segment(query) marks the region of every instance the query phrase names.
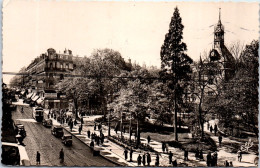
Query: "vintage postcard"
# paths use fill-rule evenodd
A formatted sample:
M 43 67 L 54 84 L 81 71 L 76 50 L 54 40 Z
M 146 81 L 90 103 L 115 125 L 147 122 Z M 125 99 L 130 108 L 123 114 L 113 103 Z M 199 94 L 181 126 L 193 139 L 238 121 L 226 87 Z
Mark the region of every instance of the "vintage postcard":
M 216 167 L 258 167 L 258 115 L 259 3 L 250 2 L 212 2 L 148 1 L 71 1 L 61 0 L 57 1 L 39 0 L 3 0 L 3 10 L 2 90 L 2 165 L 20 166 L 107 167 Z

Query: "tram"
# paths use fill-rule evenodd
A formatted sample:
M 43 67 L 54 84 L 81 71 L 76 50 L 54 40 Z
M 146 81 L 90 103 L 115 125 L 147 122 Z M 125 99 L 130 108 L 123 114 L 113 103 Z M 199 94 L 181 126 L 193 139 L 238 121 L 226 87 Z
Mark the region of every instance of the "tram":
M 44 117 L 44 112 L 43 108 L 39 107 L 35 107 L 34 109 L 33 107 L 32 117 L 38 122 L 42 122 L 42 121 Z

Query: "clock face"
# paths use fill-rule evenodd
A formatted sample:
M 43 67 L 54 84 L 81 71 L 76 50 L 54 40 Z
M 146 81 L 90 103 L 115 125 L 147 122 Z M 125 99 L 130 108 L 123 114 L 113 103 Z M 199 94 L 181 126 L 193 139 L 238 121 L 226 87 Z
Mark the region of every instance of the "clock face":
M 214 56 L 215 55 L 213 51 L 211 52 L 211 56 Z

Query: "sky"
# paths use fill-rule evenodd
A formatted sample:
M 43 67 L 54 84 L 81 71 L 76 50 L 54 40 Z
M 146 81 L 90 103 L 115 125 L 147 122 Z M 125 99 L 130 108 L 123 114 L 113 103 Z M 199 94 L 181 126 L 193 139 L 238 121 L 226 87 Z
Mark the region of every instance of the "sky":
M 125 61 L 129 59 L 142 65 L 153 66 L 160 68 L 160 50 L 163 43 L 165 35 L 169 29 L 169 24 L 175 8 L 177 5 L 184 26 L 183 35 L 183 40 L 187 45 L 187 54 L 194 60 L 198 60 L 200 55 L 212 48 L 214 25 L 217 24 L 219 17 L 219 8 L 221 8 L 221 20 L 225 28 L 225 44 L 228 46 L 235 42 L 240 41 L 240 43 L 248 44 L 253 40 L 259 39 L 259 4 L 251 2 L 179 2 L 170 1 L 164 2 L 140 1 L 136 2 L 132 1 L 125 2 L 112 1 L 108 2 L 78 1 L 68 1 L 62 0 L 56 1 L 38 0 L 4 0 L 3 5 L 3 67 L 2 72 L 18 72 L 21 68 L 30 64 L 32 60 L 41 54 L 46 52 L 48 48 L 53 48 L 58 52 L 63 52 L 65 48 L 72 50 L 73 55 L 84 56 L 90 56 L 94 49 L 110 48 L 120 52 Z M 13 75 L 3 75 L 3 81 L 8 84 Z

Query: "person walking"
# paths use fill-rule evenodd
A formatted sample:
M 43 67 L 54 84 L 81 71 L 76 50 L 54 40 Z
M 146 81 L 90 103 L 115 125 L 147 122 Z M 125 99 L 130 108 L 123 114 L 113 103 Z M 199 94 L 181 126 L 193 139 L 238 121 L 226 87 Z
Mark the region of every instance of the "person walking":
M 219 140 L 219 146 L 221 147 L 222 140 L 222 136 L 220 134 L 218 138 Z
M 237 153 L 238 155 L 238 161 L 241 162 L 242 158 L 242 151 L 239 149 Z
M 159 154 L 157 153 L 156 157 L 155 166 L 159 167 L 159 163 L 160 165 L 159 160 Z
M 207 165 L 208 167 L 212 166 L 211 163 L 212 162 L 211 159 L 211 154 L 212 153 L 208 152 L 207 157 Z
M 225 167 L 229 167 L 230 166 L 228 161 L 226 160 L 224 164 Z
M 168 143 L 165 143 L 166 154 L 167 152 L 168 154 Z
M 70 129 L 72 133 L 73 126 L 73 122 L 71 120 L 70 125 Z
M 94 130 L 96 130 L 96 123 L 94 123 Z
M 214 127 L 214 131 L 215 137 L 218 130 L 216 123 Z
M 188 161 L 188 150 L 186 148 L 184 151 L 184 160 Z
M 139 154 L 137 158 L 138 166 L 140 166 L 142 161 L 142 158 L 140 154 Z
M 125 160 L 127 160 L 128 156 L 128 152 L 126 148 L 125 148 L 124 152 Z
M 64 161 L 64 155 L 63 148 L 62 148 L 59 155 L 60 163 L 63 163 Z
M 40 165 L 40 155 L 39 151 L 37 151 L 36 158 L 36 165 Z
M 175 159 L 172 163 L 173 168 L 174 167 L 177 167 L 177 160 Z
M 165 151 L 165 142 L 162 142 L 162 150 L 164 154 Z
M 130 153 L 130 162 L 132 162 L 132 160 L 133 150 L 131 146 Z
M 92 140 L 90 144 L 91 149 L 94 149 L 94 141 Z
M 171 151 L 169 153 L 169 164 L 172 164 L 172 159 L 173 155 Z
M 150 143 L 151 139 L 149 135 L 148 134 L 147 139 L 148 145 Z
M 195 157 L 197 161 L 199 158 L 199 149 L 197 148 L 195 153 Z
M 146 157 L 144 152 L 142 159 L 143 166 L 147 165 L 146 164 Z
M 210 129 L 210 125 L 208 120 L 207 125 L 207 129 L 209 130 Z
M 211 127 L 210 125 L 210 131 L 212 134 L 213 129 L 212 125 Z
M 90 130 L 87 131 L 88 138 L 90 138 Z
M 204 160 L 203 155 L 203 153 L 202 148 L 199 153 L 199 156 L 200 160 Z
M 79 133 L 80 134 L 81 134 L 82 128 L 82 124 L 81 124 L 78 129 Z
M 150 165 L 151 160 L 151 156 L 148 151 L 147 156 L 147 161 L 149 167 Z

